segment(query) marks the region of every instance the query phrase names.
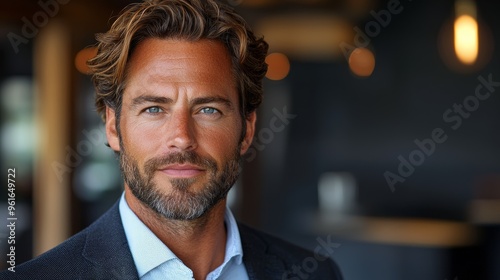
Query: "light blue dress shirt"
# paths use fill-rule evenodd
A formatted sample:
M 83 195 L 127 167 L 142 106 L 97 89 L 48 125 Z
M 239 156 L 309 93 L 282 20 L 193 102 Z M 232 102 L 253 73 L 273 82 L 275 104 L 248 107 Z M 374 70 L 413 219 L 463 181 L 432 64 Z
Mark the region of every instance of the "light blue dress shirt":
M 193 272 L 141 221 L 129 207 L 123 194 L 119 205 L 119 209 L 125 233 L 139 276 L 140 280 L 171 279 L 179 280 L 190 279 L 194 279 Z M 223 280 L 229 279 L 248 280 L 248 275 L 242 260 L 243 256 L 243 251 L 239 232 L 236 221 L 229 208 L 226 208 L 225 215 L 225 221 L 227 232 L 227 236 L 225 256 L 223 264 L 208 274 L 206 280 L 214 280 L 216 279 Z

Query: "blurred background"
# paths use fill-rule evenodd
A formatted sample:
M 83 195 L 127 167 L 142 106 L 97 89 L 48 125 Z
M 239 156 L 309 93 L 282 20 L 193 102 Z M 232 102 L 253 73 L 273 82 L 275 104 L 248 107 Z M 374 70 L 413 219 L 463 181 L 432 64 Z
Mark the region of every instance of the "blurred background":
M 499 6 L 495 1 L 367 0 L 227 0 L 270 45 L 264 102 L 260 109 L 257 133 L 249 153 L 245 157 L 243 175 L 230 194 L 229 204 L 240 221 L 311 249 L 327 244 L 336 244 L 329 252 L 339 264 L 346 279 L 500 279 L 500 82 L 499 47 L 500 29 Z M 15 168 L 16 264 L 20 263 L 53 247 L 88 225 L 115 203 L 123 190 L 116 157 L 106 146 L 103 125 L 94 108 L 94 91 L 84 62 L 94 55 L 95 33 L 105 32 L 121 9 L 133 1 L 20 0 L 3 2 L 0 11 L 0 100 L 1 171 L 6 183 L 8 168 Z M 0 229 L 0 269 L 7 269 L 9 229 L 3 225 Z M 0 222 L 8 224 L 7 183 L 0 192 Z

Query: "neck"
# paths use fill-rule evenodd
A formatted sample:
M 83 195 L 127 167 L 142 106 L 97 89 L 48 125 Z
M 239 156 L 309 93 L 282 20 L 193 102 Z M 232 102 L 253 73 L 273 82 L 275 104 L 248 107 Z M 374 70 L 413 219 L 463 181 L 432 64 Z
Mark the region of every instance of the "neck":
M 196 220 L 184 221 L 167 219 L 159 215 L 141 202 L 126 187 L 125 196 L 126 200 L 130 208 L 149 229 L 189 268 L 193 271 L 195 279 L 206 279 L 207 274 L 215 269 L 223 263 L 225 255 L 226 239 L 226 230 L 224 222 L 224 218 L 226 201 L 222 200 L 211 209 L 204 215 Z

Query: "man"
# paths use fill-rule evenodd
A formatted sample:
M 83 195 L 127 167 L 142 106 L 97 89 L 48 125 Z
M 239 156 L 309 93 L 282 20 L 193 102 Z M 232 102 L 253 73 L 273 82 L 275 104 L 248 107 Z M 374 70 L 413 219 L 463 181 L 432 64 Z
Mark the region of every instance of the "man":
M 278 239 L 236 223 L 226 204 L 226 195 L 239 176 L 239 160 L 249 147 L 255 132 L 256 110 L 262 99 L 262 83 L 267 67 L 264 61 L 268 47 L 263 39 L 256 38 L 242 18 L 227 7 L 211 0 L 167 0 L 138 3 L 126 8 L 107 33 L 98 35 L 98 55 L 89 62 L 97 92 L 96 107 L 104 119 L 109 146 L 118 154 L 124 181 L 124 194 L 116 205 L 92 225 L 52 250 L 16 268 L 16 273 L 3 275 L 24 279 L 341 279 L 340 273 L 333 261 L 316 252 L 309 252 Z M 307 258 L 317 260 L 315 267 L 305 270 L 301 266 Z

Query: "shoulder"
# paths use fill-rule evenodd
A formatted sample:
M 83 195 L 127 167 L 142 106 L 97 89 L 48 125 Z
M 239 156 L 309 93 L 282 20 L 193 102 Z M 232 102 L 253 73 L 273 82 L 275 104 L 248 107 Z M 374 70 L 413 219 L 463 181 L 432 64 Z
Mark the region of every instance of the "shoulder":
M 265 245 L 266 251 L 271 252 L 280 256 L 299 257 L 304 256 L 310 252 L 305 249 L 291 243 L 280 238 L 256 229 L 242 224 L 239 224 L 240 233 L 243 244 L 246 244 L 253 247 L 257 246 L 258 242 L 262 242 L 262 245 Z
M 70 273 L 77 276 L 83 270 L 85 270 L 85 262 L 81 254 L 83 248 L 85 244 L 86 236 L 86 231 L 82 231 L 54 248 L 31 260 L 15 267 L 15 271 L 13 274 L 18 279 L 62 279 Z
M 29 261 L 15 267 L 15 279 L 118 279 L 130 278 L 121 276 L 127 275 L 136 275 L 134 269 L 127 268 L 133 262 L 123 230 L 117 204 L 91 225 L 54 248 L 39 256 Z M 0 278 L 9 275 L 12 279 L 12 272 L 6 271 L 0 273 Z M 118 274 L 121 277 L 114 277 Z M 2 273 L 11 273 L 3 275 Z
M 254 262 L 264 259 L 270 259 L 269 255 L 280 261 L 283 265 L 280 275 L 280 279 L 343 279 L 339 267 L 330 256 L 333 252 L 333 248 L 337 248 L 339 245 L 330 241 L 332 240 L 324 241 L 312 251 L 303 248 L 286 241 L 280 238 L 263 232 L 245 225 L 238 224 L 244 252 L 244 258 L 249 262 Z

